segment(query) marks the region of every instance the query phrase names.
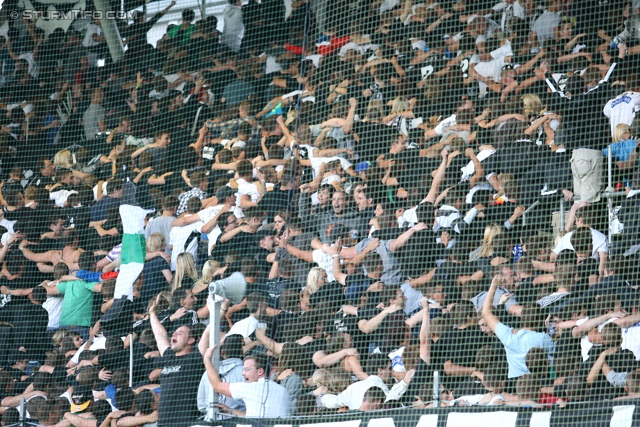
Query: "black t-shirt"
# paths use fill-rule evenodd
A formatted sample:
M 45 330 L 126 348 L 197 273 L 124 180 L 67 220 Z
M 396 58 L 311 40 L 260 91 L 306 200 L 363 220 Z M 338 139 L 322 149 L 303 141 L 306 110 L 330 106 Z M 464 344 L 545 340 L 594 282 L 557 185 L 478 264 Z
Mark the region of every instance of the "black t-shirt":
M 528 278 L 522 279 L 519 284 L 516 292 L 517 300 L 520 305 L 524 305 L 536 303 L 538 299 L 537 295 L 541 287 L 535 287 L 533 284 L 534 276 Z
M 51 349 L 47 333 L 47 329 L 49 318 L 48 312 L 41 305 L 31 304 L 25 304 L 18 310 L 14 310 L 13 317 L 13 324 L 14 348 L 25 347 L 30 360 L 44 361 L 45 351 Z
M 454 364 L 467 367 L 471 367 L 475 366 L 476 351 L 487 343 L 487 336 L 477 327 L 468 327 L 464 329 L 452 329 L 441 336 L 439 342 L 441 341 L 445 349 L 444 362 L 450 361 Z
M 400 347 L 405 338 L 406 333 L 408 328 L 405 323 L 403 309 L 388 315 L 387 315 L 375 331 L 367 335 L 368 341 L 376 344 L 384 355 Z M 382 309 L 374 308 L 368 309 L 358 309 L 358 316 L 359 320 L 369 320 L 381 313 Z
M 133 378 L 134 385 L 145 380 L 148 376 L 151 370 L 151 366 L 150 359 L 145 359 L 144 355 L 152 349 L 142 343 L 136 342 L 133 347 L 133 361 L 134 365 Z M 103 367 L 112 372 L 120 368 L 129 368 L 130 353 L 128 348 L 122 350 L 104 354 L 99 356 L 98 361 L 100 366 Z
M 460 276 L 470 276 L 478 270 L 476 267 L 466 263 L 464 264 L 460 264 L 447 260 L 437 268 L 434 277 L 434 283 L 441 283 L 450 300 L 454 301 L 460 298 L 460 291 L 456 284 L 457 278 Z
M 418 360 L 414 376 L 402 398 L 402 403 L 406 405 L 412 404 L 415 400 L 415 396 L 419 396 L 423 385 L 433 378 L 434 365 L 428 364 L 418 357 Z M 430 399 L 431 395 L 427 396 L 422 395 L 421 397 L 424 402 L 426 397 Z
M 324 330 L 330 335 L 336 332 L 342 332 L 350 335 L 354 346 L 361 355 L 368 355 L 368 339 L 369 337 L 361 332 L 358 326 L 359 317 L 348 315 L 342 312 L 338 312 L 333 317 L 333 318 L 325 323 Z
M 577 273 L 580 278 L 579 282 L 573 287 L 573 292 L 578 295 L 582 294 L 584 292 L 589 289 L 589 277 L 593 275 L 598 276 L 599 274 L 599 262 L 595 259 L 590 256 L 577 265 Z
M 453 395 L 456 399 L 462 396 L 468 396 L 472 395 L 485 394 L 488 392 L 484 387 L 481 380 L 476 377 L 466 377 L 457 385 L 453 391 Z
M 266 220 L 273 223 L 273 219 L 276 212 L 280 210 L 286 210 L 290 201 L 293 201 L 293 191 L 283 191 L 277 188 L 272 191 L 267 192 L 261 199 L 258 204 L 259 208 L 264 210 L 267 215 Z
M 202 357 L 196 348 L 188 355 L 178 357 L 169 347 L 160 359 L 163 367 L 160 378 L 161 394 L 158 410 L 158 426 L 165 427 L 177 425 L 188 419 L 195 419 L 200 416 L 197 404 L 197 398 L 198 386 L 202 375 L 205 370 Z
M 336 311 L 339 310 L 342 305 L 346 304 L 346 301 L 344 291 L 345 289 L 342 284 L 336 281 L 332 281 L 325 284 L 323 286 L 310 296 L 310 301 L 311 305 L 315 307 L 322 301 L 327 301 L 337 307 Z
M 389 152 L 393 138 L 398 133 L 394 129 L 378 123 L 358 121 L 353 123 L 353 132 L 357 135 L 358 139 L 355 149 L 361 160 L 368 161 L 374 164 L 378 157 Z
M 144 285 L 141 292 L 141 298 L 145 304 L 154 296 L 168 288 L 168 283 L 162 271 L 165 270 L 170 270 L 170 264 L 163 258 L 159 256 L 144 263 L 143 271 L 144 279 Z
M 236 251 L 239 253 L 245 253 L 255 248 L 255 233 L 250 233 L 242 231 L 225 243 L 218 242 L 214 248 L 211 257 L 219 262 L 223 262 L 224 258 L 229 251 Z
M 295 283 L 292 279 L 286 278 L 275 278 L 277 279 L 272 279 L 265 282 L 262 291 L 265 295 L 267 304 L 271 307 L 276 308 L 280 308 L 280 296 L 285 290 L 292 289 L 298 289 L 299 291 L 300 286 Z

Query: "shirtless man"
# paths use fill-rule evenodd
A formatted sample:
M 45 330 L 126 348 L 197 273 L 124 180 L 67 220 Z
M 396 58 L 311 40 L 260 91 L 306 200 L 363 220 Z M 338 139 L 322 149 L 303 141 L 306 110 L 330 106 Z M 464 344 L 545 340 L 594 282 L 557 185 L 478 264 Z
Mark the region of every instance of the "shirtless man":
M 78 263 L 79 255 L 85 251 L 79 247 L 78 238 L 75 230 L 64 230 L 61 236 L 62 241 L 64 246 L 63 250 L 52 250 L 41 253 L 36 253 L 26 248 L 29 242 L 23 239 L 18 248 L 29 261 L 36 262 L 40 271 L 44 273 L 52 273 L 55 265 L 59 262 L 63 262 L 68 265 L 70 272 L 79 268 Z

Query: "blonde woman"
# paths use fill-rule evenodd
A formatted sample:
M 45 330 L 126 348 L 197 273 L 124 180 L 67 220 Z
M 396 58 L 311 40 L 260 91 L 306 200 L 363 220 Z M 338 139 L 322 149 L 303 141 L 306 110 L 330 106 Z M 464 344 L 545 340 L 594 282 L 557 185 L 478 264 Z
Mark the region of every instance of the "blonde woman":
M 56 153 L 53 160 L 53 164 L 56 169 L 69 169 L 73 171 L 73 176 L 79 178 L 84 179 L 88 174 L 79 170 L 75 165 L 73 155 L 71 151 L 66 149 L 60 151 Z
M 619 169 L 632 169 L 634 166 L 638 158 L 637 147 L 639 142 L 637 138 L 632 138 L 630 125 L 625 124 L 618 124 L 614 130 L 613 143 L 609 147 L 602 150 L 603 156 L 608 157 L 610 149 L 612 158 L 616 161 L 616 164 Z
M 313 267 L 308 274 L 307 280 L 307 284 L 300 295 L 300 305 L 302 310 L 305 311 L 312 309 L 310 302 L 310 297 L 320 289 L 323 285 L 327 283 L 327 275 L 325 270 L 319 267 Z
M 74 164 L 73 160 L 73 156 L 70 150 L 65 150 L 60 151 L 56 153 L 54 157 L 53 162 L 54 167 L 67 169 L 71 169 Z
M 203 266 L 202 273 L 202 277 L 193 285 L 192 292 L 195 294 L 197 294 L 208 288 L 208 286 L 218 272 L 222 265 L 218 261 L 212 260 L 208 260 Z
M 408 101 L 405 96 L 397 96 L 393 101 L 391 107 L 391 113 L 382 119 L 382 123 L 390 126 L 394 126 L 398 127 L 403 120 L 401 119 L 415 119 L 412 109 L 412 102 Z
M 370 101 L 367 107 L 365 118 L 362 120 L 366 122 L 379 123 L 384 116 L 384 106 L 383 101 L 376 99 Z
M 161 233 L 152 233 L 146 240 L 146 244 L 147 254 L 154 257 L 147 260 L 144 265 L 143 271 L 145 283 L 141 293 L 143 301 L 147 301 L 155 296 L 162 291 L 167 289 L 173 278 L 169 263 L 166 258 L 156 254 L 164 253 L 166 245 L 165 236 Z
M 190 290 L 193 285 L 198 279 L 198 272 L 197 272 L 194 259 L 191 253 L 187 252 L 179 254 L 176 261 L 176 269 L 171 286 L 171 292 L 180 287 L 187 286 Z
M 493 258 L 493 254 L 494 250 L 493 245 L 493 240 L 497 235 L 501 234 L 502 231 L 498 225 L 494 223 L 486 225 L 484 232 L 482 246 L 472 253 L 470 255 L 470 261 L 474 261 L 480 259 L 489 259 Z
M 523 132 L 527 135 L 530 135 L 534 142 L 538 145 L 549 145 L 555 151 L 556 147 L 554 141 L 555 133 L 560 124 L 560 119 L 559 115 L 547 111 L 538 96 L 533 94 L 526 94 L 522 96 L 522 102 L 523 114 L 531 125 Z

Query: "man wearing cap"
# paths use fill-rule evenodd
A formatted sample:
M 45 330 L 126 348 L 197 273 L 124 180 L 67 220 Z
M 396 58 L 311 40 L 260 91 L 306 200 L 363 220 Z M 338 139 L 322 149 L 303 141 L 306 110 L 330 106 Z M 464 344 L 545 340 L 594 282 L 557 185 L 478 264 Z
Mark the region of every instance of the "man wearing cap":
M 276 246 L 274 236 L 274 230 L 265 228 L 257 232 L 255 238 L 255 246 L 256 246 L 254 259 L 258 262 L 260 270 L 266 272 L 270 271 L 272 262 L 274 263 Z
M 255 235 L 258 229 L 262 224 L 264 216 L 264 211 L 257 207 L 250 207 L 244 211 L 244 224 L 231 230 L 226 232 L 220 236 L 219 240 L 212 252 L 211 256 L 217 261 L 222 262 L 227 253 L 232 250 L 241 253 L 254 245 Z
M 209 332 L 208 327 L 202 335 L 202 326 L 185 324 L 177 328 L 169 338 L 168 332 L 162 324 L 157 314 L 158 299 L 156 299 L 149 308 L 150 322 L 160 355 L 163 368 L 160 376 L 161 394 L 158 410 L 158 427 L 172 427 L 198 417 L 197 396 L 198 385 L 204 369 L 202 362 L 202 356 L 208 346 L 208 341 Z M 198 350 L 196 352 L 196 342 L 200 339 Z

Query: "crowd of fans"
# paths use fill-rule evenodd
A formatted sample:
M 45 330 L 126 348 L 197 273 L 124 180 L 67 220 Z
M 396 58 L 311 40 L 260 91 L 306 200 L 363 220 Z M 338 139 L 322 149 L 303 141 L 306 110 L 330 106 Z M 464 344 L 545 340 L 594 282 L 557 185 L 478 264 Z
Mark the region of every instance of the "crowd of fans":
M 0 412 L 4 426 L 24 417 L 41 426 L 174 426 L 210 414 L 215 390 L 217 417 L 243 416 L 272 418 L 362 410 L 433 406 L 433 371 L 438 371 L 442 406 L 505 405 L 561 408 L 576 402 L 640 397 L 640 300 L 637 267 L 640 238 L 636 109 L 640 106 L 639 44 L 622 31 L 640 4 L 617 0 L 523 1 L 316 0 L 287 2 L 230 0 L 219 23 L 215 16 L 197 21 L 189 8 L 154 47 L 146 43 L 146 33 L 175 3 L 149 19 L 117 23 L 127 48 L 123 60 L 112 63 L 100 20 L 88 23 L 84 32 L 56 30 L 47 35 L 34 19 L 4 20 L 0 59 L 2 63 L 0 155 L 2 169 L 0 275 Z M 119 208 L 128 203 L 156 209 L 145 218 L 146 255 L 143 270 L 133 285 L 132 317 L 124 320 L 133 335 L 121 336 L 108 327 L 122 306 L 114 295 L 118 273 L 129 254 Z M 222 303 L 221 318 L 211 322 L 207 300 L 209 283 L 240 273 L 248 288 L 240 304 Z M 603 199 L 609 153 L 612 184 L 627 195 L 615 200 L 616 216 L 610 219 Z M 213 367 L 209 328 L 221 327 L 220 365 Z M 556 224 L 561 199 L 570 207 L 564 224 Z M 608 237 L 609 220 L 624 224 L 621 233 Z M 20 10 L 15 2 L 4 2 L 2 13 Z M 24 398 L 27 411 L 17 413 Z

